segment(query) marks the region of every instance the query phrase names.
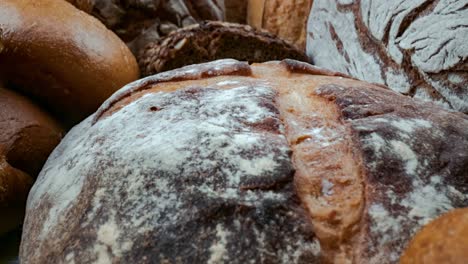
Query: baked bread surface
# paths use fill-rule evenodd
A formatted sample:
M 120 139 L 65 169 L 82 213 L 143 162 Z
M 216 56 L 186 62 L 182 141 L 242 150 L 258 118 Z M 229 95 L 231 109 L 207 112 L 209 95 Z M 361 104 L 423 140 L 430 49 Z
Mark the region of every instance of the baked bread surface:
M 22 261 L 35 262 L 50 260 L 57 262 L 161 262 L 244 263 L 248 261 L 265 263 L 395 263 L 412 235 L 430 220 L 453 208 L 467 206 L 468 167 L 468 121 L 465 115 L 445 110 L 435 105 L 400 95 L 384 87 L 359 81 L 300 62 L 290 60 L 251 65 L 233 60 L 221 60 L 161 73 L 127 85 L 106 101 L 97 112 L 72 130 L 50 157 L 29 197 L 20 255 Z

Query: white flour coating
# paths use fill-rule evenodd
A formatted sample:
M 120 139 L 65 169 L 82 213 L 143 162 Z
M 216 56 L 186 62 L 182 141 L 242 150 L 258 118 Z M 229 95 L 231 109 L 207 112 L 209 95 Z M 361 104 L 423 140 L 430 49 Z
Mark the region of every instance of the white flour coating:
M 213 264 L 224 263 L 223 259 L 225 256 L 227 252 L 226 245 L 227 247 L 227 236 L 231 235 L 230 231 L 224 229 L 222 225 L 218 224 L 216 227 L 216 236 L 218 240 L 211 246 L 209 250 L 211 255 L 207 263 L 208 264 Z
M 361 132 L 366 132 L 361 139 L 364 149 L 371 152 L 368 168 L 371 174 L 379 175 L 388 163 L 393 164 L 398 164 L 398 168 L 402 169 L 403 180 L 411 185 L 409 191 L 397 194 L 393 188 L 405 188 L 404 183 L 392 183 L 384 184 L 380 181 L 389 182 L 382 175 L 378 176 L 380 179 L 371 184 L 372 188 L 379 188 L 375 191 L 379 197 L 375 200 L 369 198 L 367 215 L 371 218 L 370 235 L 379 243 L 374 246 L 372 241 L 367 245 L 375 253 L 370 256 L 369 263 L 378 263 L 382 256 L 393 256 L 390 262 L 395 262 L 409 238 L 421 227 L 444 212 L 454 208 L 454 201 L 468 201 L 468 196 L 464 197 L 456 187 L 446 183 L 440 175 L 435 174 L 431 175 L 426 174 L 430 171 L 429 163 L 437 159 L 437 152 L 431 149 L 427 150 L 428 145 L 422 144 L 415 139 L 422 136 L 431 136 L 430 142 L 444 141 L 445 137 L 436 125 L 427 119 L 400 117 L 390 114 L 366 118 L 364 123 L 361 118 L 355 121 L 354 129 Z M 385 135 L 381 131 L 382 127 L 385 127 Z M 396 246 L 389 246 L 397 241 Z M 383 255 L 378 252 L 388 252 Z M 396 207 L 403 209 L 390 209 Z M 393 172 L 399 174 L 398 170 Z
M 97 111 L 98 118 L 100 112 L 107 110 L 110 106 L 121 98 L 125 95 L 130 93 L 138 89 L 148 83 L 157 83 L 163 81 L 167 81 L 172 79 L 184 77 L 188 79 L 191 78 L 186 76 L 192 76 L 193 79 L 199 79 L 202 73 L 208 69 L 212 69 L 214 66 L 218 70 L 229 69 L 235 65 L 241 63 L 239 61 L 232 59 L 222 59 L 206 63 L 194 65 L 189 65 L 178 69 L 160 73 L 159 74 L 146 77 L 133 82 L 126 85 L 116 92 L 105 101 Z
M 384 81 L 380 73 L 379 59 L 372 54 L 368 54 L 355 47 L 355 43 L 359 43 L 358 32 L 351 27 L 354 23 L 354 15 L 351 13 L 340 14 L 340 19 L 333 19 L 333 21 L 328 21 L 331 14 L 337 14 L 338 12 L 335 1 L 325 0 L 321 1 L 315 0 L 308 21 L 307 31 L 313 33 L 307 35 L 307 46 L 306 44 L 307 55 L 313 59 L 315 65 L 328 69 L 348 74 L 359 79 L 363 79 L 370 82 L 383 83 Z M 330 32 L 330 26 L 333 26 L 336 33 L 342 40 L 343 49 L 339 49 L 334 43 L 335 43 Z M 347 58 L 353 59 L 353 63 L 347 62 Z M 319 12 L 314 10 L 327 10 L 327 12 Z
M 412 96 L 428 101 L 433 101 L 448 108 L 448 102 L 453 109 L 465 112 L 468 111 L 468 75 L 458 75 L 454 79 L 453 75 L 466 69 L 466 61 L 468 57 L 468 15 L 467 0 L 441 0 L 437 1 L 421 0 L 364 0 L 345 7 L 337 0 L 315 0 L 308 20 L 307 55 L 319 66 L 348 74 L 359 79 L 385 84 L 394 90 L 403 93 L 414 92 Z M 425 90 L 421 81 L 428 84 L 446 100 L 436 98 Z M 409 69 L 413 69 L 420 76 L 416 78 L 410 74 Z M 373 38 L 359 39 L 359 35 L 365 36 L 365 32 Z M 409 62 L 403 62 L 405 54 L 409 57 Z M 410 16 L 415 16 L 407 23 Z M 421 11 L 431 9 L 425 13 Z
M 28 210 L 32 212 L 46 201 L 51 202 L 49 212 L 44 212 L 41 236 L 36 238 L 35 244 L 39 249 L 42 242 L 50 238 L 62 239 L 61 233 L 55 233 L 59 224 L 67 223 L 70 211 L 79 199 L 88 199 L 90 205 L 79 227 L 96 234 L 95 240 L 80 244 L 80 250 L 68 253 L 70 259 L 79 260 L 76 256 L 91 255 L 99 263 L 110 263 L 139 245 L 135 239 L 149 232 L 161 232 L 192 215 L 200 214 L 205 208 L 196 206 L 196 199 L 238 204 L 250 208 L 267 208 L 273 204 L 280 206 L 288 201 L 287 194 L 273 190 L 243 190 L 243 186 L 254 188 L 292 176 L 292 167 L 289 155 L 290 151 L 286 138 L 278 132 L 285 130 L 279 121 L 278 114 L 264 104 L 271 104 L 276 93 L 263 82 L 249 88 L 238 83 L 237 88 L 226 90 L 189 88 L 172 93 L 148 93 L 109 116 L 101 118 L 94 125 L 90 126 L 91 119 L 73 129 L 51 157 L 29 197 Z M 313 251 L 315 255 L 319 254 L 316 240 L 309 241 L 308 234 L 299 232 L 285 237 L 282 241 L 290 246 L 273 253 L 279 257 L 298 260 L 305 252 Z M 228 234 L 240 234 L 218 224 L 216 235 L 218 243 L 211 246 L 210 263 L 217 263 L 227 256 Z M 271 119 L 279 125 L 272 131 L 264 130 L 265 124 L 271 124 Z M 268 237 L 268 228 L 259 231 L 262 237 Z M 277 221 L 289 215 L 276 214 Z M 253 247 L 261 253 L 268 249 Z M 85 185 L 88 192 L 80 195 Z M 243 218 L 234 218 L 233 221 L 241 222 Z

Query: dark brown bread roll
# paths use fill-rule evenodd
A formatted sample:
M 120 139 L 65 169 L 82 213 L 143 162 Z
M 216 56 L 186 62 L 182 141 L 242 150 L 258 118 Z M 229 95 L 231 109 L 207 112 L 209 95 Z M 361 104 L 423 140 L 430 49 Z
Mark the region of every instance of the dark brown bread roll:
M 265 29 L 294 44 L 301 50 L 305 50 L 306 43 L 307 21 L 313 1 L 311 0 L 248 0 L 248 8 L 247 21 L 252 27 Z
M 433 101 L 450 108 L 468 113 L 468 0 L 363 0 L 359 1 L 343 0 L 316 0 L 308 19 L 307 52 L 316 65 L 345 73 L 363 80 L 384 84 L 398 92 L 428 101 Z
M 82 10 L 91 14 L 103 22 L 108 28 L 112 30 L 122 39 L 126 42 L 135 55 L 139 54 L 141 49 L 145 47 L 148 43 L 156 41 L 177 29 L 183 27 L 205 20 L 225 20 L 225 9 L 223 0 L 150 0 L 67 0 Z
M 67 2 L 60 0 L 1 0 L 0 5 L 0 78 L 7 83 L 9 87 L 17 89 L 33 98 L 38 99 L 42 105 L 47 106 L 63 120 L 68 123 L 73 124 L 95 111 L 104 100 L 120 87 L 138 78 L 139 74 L 135 58 L 122 41 L 96 19 L 80 11 Z
M 254 62 L 260 62 L 290 58 L 305 61 L 309 60 L 303 51 L 299 50 L 290 44 L 265 31 L 255 30 L 250 26 L 232 23 L 213 21 L 207 21 L 178 30 L 160 41 L 149 44 L 138 57 L 140 68 L 143 76 L 147 76 L 164 71 L 175 69 L 183 66 L 227 58 L 231 58 L 243 61 Z
M 468 208 L 456 209 L 451 211 L 432 221 L 416 234 L 402 256 L 400 264 L 437 264 L 441 263 L 452 264 L 465 264 L 468 260 Z
M 189 66 L 142 79 L 118 91 L 93 115 L 70 132 L 51 156 L 30 193 L 20 255 L 23 262 L 36 262 L 215 263 L 395 263 L 412 235 L 422 226 L 447 210 L 468 205 L 468 117 L 460 113 L 449 112 L 435 105 L 400 95 L 386 88 L 351 79 L 292 60 L 251 65 L 233 60 L 221 60 L 209 63 Z
M 15 93 L 4 88 L 0 84 L 0 210 L 2 213 L 0 224 L 0 235 L 18 226 L 22 222 L 28 192 L 33 182 L 53 148 L 58 144 L 61 138 L 62 129 L 57 124 L 54 120 L 27 99 Z

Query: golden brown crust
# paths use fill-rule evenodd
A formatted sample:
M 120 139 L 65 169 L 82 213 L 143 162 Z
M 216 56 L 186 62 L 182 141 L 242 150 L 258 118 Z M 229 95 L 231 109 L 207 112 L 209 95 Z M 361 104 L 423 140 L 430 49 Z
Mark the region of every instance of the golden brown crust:
M 0 197 L 0 209 L 3 215 L 0 224 L 0 234 L 15 227 L 21 222 L 27 195 L 30 188 L 35 178 L 49 154 L 58 143 L 60 141 L 62 130 L 54 120 L 27 99 L 0 86 Z
M 468 208 L 453 210 L 445 214 L 434 220 L 422 228 L 415 236 L 409 244 L 402 256 L 400 262 L 402 264 L 437 264 L 441 263 L 460 264 L 466 263 L 468 259 Z
M 307 20 L 312 4 L 313 0 L 249 0 L 248 12 L 247 19 L 249 24 L 257 28 L 263 28 L 275 34 L 284 39 L 293 43 L 302 50 L 305 50 L 306 38 L 306 32 Z
M 123 42 L 96 19 L 80 11 L 65 1 L 53 0 L 36 1 L 32 0 L 5 0 L 0 2 L 0 38 L 3 48 L 0 52 L 0 77 L 8 84 L 37 99 L 69 123 L 73 123 L 92 113 L 105 99 L 122 86 L 138 78 L 138 68 L 134 57 Z

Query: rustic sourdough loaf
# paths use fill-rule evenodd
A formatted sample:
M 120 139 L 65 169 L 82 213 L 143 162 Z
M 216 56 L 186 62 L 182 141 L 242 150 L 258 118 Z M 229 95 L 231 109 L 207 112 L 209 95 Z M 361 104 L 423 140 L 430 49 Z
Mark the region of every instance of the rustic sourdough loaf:
M 138 67 L 135 58 L 122 41 L 97 20 L 77 9 L 67 2 L 60 0 L 1 0 L 0 5 L 0 78 L 12 89 L 16 89 L 40 102 L 44 106 L 48 107 L 64 122 L 71 124 L 81 120 L 96 110 L 103 101 L 120 87 L 139 78 Z
M 292 45 L 263 30 L 256 30 L 249 26 L 233 23 L 214 21 L 207 21 L 180 29 L 172 33 L 165 38 L 153 43 L 149 44 L 138 57 L 140 68 L 143 76 L 148 76 L 160 72 L 175 69 L 187 65 L 194 64 L 227 58 L 231 58 L 243 61 L 256 62 L 261 62 L 289 58 L 298 60 L 307 61 L 308 59 L 304 52 L 299 50 Z
M 27 99 L 11 91 L 4 88 L 0 84 L 0 210 L 2 213 L 0 224 L 0 235 L 14 228 L 19 226 L 24 216 L 24 211 L 28 192 L 34 180 L 38 174 L 50 153 L 59 142 L 61 138 L 62 130 L 52 118 Z
M 437 106 L 398 94 L 386 88 L 355 80 L 296 61 L 289 60 L 252 65 L 234 60 L 221 60 L 166 72 L 137 81 L 121 89 L 105 102 L 97 112 L 72 130 L 51 155 L 29 195 L 20 255 L 22 261 L 28 263 L 52 262 L 197 263 L 396 263 L 410 238 L 420 227 L 447 210 L 468 205 L 468 117 L 460 113 L 449 112 Z
M 308 22 L 307 52 L 316 65 L 345 73 L 363 80 L 385 84 L 394 90 L 415 97 L 436 102 L 468 114 L 468 0 L 363 0 L 359 1 L 341 0 L 318 0 L 314 3 Z
M 458 264 L 465 264 L 468 259 L 468 207 L 461 209 L 456 209 L 451 211 L 432 221 L 416 234 L 402 256 L 400 264 L 437 264 L 441 263 Z

